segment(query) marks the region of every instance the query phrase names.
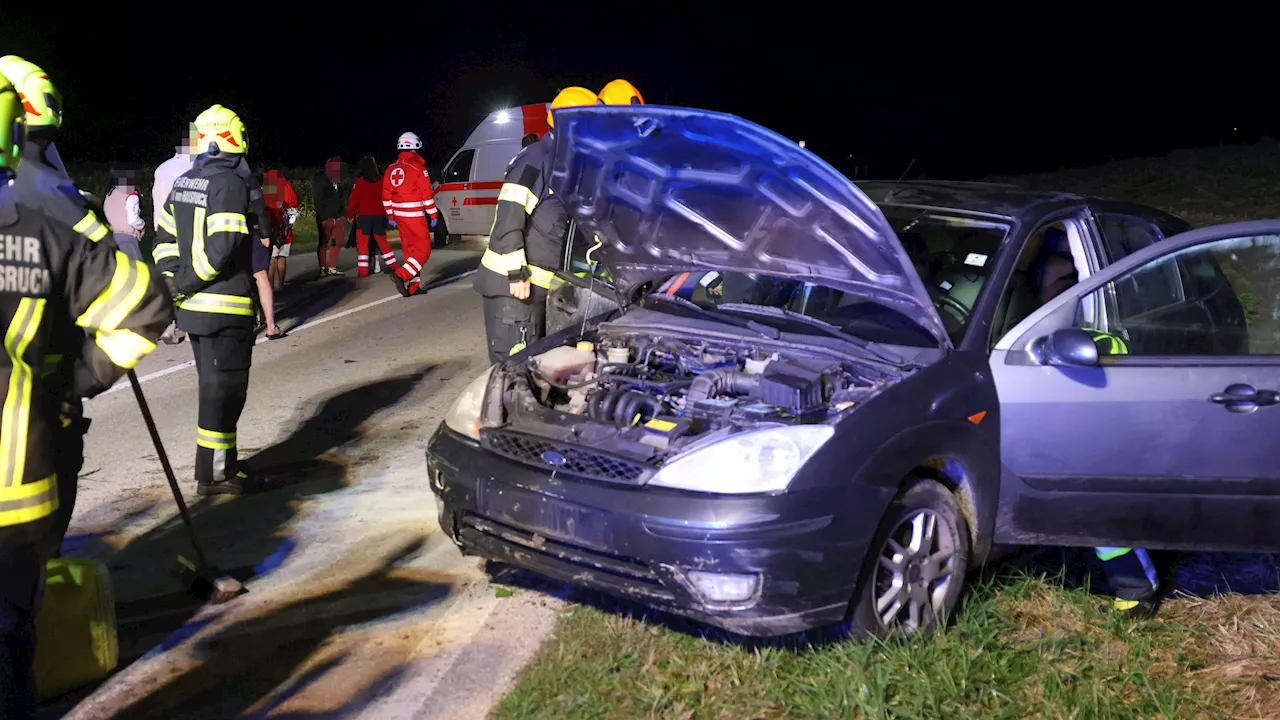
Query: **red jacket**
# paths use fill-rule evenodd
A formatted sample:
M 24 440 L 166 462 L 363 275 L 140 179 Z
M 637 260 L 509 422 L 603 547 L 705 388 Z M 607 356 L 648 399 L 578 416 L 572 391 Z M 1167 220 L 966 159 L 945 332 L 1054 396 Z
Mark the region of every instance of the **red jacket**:
M 383 182 L 381 178 L 375 181 L 369 181 L 359 176 L 356 180 L 349 198 L 347 213 L 347 218 L 352 219 L 358 216 L 377 216 L 383 214 L 382 195 Z
M 405 218 L 424 217 L 428 213 L 433 220 L 438 216 L 431 186 L 431 182 L 425 162 L 419 154 L 411 150 L 400 151 L 398 160 L 389 166 L 383 177 L 382 188 L 382 204 L 388 217 L 399 223 Z
M 285 208 L 297 208 L 299 204 L 294 188 L 284 177 L 274 170 L 270 170 L 264 174 L 263 187 L 263 195 L 266 206 L 276 211 Z

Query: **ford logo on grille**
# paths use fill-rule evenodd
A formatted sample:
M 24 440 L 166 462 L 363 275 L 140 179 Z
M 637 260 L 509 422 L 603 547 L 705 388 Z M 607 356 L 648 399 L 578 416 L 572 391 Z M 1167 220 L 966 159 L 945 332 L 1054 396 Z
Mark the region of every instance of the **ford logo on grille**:
M 541 454 L 541 459 L 549 465 L 557 466 L 562 466 L 567 463 L 567 458 L 558 452 L 552 451 L 546 451 Z

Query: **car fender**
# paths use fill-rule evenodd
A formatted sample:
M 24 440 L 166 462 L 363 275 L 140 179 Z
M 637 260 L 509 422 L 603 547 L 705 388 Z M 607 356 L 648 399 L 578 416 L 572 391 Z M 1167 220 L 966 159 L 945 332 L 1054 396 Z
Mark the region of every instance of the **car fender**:
M 958 504 L 970 528 L 974 564 L 980 563 L 990 550 L 998 501 L 1000 471 L 998 450 L 990 449 L 990 441 L 979 424 L 964 420 L 936 420 L 906 428 L 879 446 L 865 460 L 851 482 L 884 486 L 905 487 L 908 477 L 919 474 L 920 467 L 929 470 L 932 478 L 954 488 Z

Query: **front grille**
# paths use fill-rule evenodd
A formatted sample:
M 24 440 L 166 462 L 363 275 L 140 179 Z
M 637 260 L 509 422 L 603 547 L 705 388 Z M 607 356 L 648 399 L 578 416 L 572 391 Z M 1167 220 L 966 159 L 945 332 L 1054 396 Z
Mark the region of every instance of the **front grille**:
M 513 460 L 548 470 L 557 470 L 576 476 L 615 483 L 640 484 L 647 478 L 650 471 L 644 464 L 578 446 L 555 442 L 523 434 L 506 431 L 484 430 L 482 434 L 482 446 L 495 453 Z M 553 453 L 565 459 L 563 464 L 555 465 L 547 461 L 544 456 Z
M 676 598 L 656 574 L 645 564 L 633 558 L 601 553 L 578 546 L 544 538 L 527 530 L 506 525 L 478 515 L 466 513 L 459 518 L 458 533 L 465 543 L 479 546 L 504 561 L 558 577 L 568 582 L 582 583 L 659 603 L 670 603 Z

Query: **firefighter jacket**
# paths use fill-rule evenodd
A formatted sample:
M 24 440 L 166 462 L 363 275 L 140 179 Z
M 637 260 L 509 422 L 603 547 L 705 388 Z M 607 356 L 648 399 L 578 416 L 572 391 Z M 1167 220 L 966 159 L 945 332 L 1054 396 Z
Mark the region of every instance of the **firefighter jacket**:
M 107 240 L 110 247 L 114 247 L 109 226 L 100 217 L 62 169 L 59 162 L 51 161 L 46 155 L 46 148 L 34 141 L 28 140 L 24 148 L 24 154 L 14 185 L 18 203 L 30 209 L 36 210 L 56 220 L 67 224 L 84 237 L 94 242 Z M 49 155 L 57 157 L 51 145 L 47 149 Z
M 61 353 L 74 358 L 75 396 L 91 397 L 104 391 L 148 353 L 175 315 L 165 284 L 152 269 L 105 244 L 86 241 L 72 227 L 38 211 L 17 204 L 11 189 L 0 186 L 0 320 L 6 327 L 0 365 L 5 396 L 0 443 L 0 544 L 42 542 L 52 526 L 52 517 L 58 506 L 54 439 L 55 429 L 65 422 L 59 415 L 62 394 L 50 388 L 49 377 L 39 371 L 45 357 Z M 58 320 L 82 328 L 87 335 L 74 345 L 54 330 Z
M 110 227 L 103 219 L 105 212 L 79 191 L 69 177 L 53 143 L 44 144 L 28 139 L 24 148 L 24 156 L 12 187 L 17 203 L 28 211 L 41 214 L 71 228 L 82 237 L 95 243 L 104 242 L 108 248 L 115 249 Z M 79 405 L 79 396 L 72 396 L 71 392 L 75 370 L 75 356 L 52 353 L 44 360 L 43 375 L 65 395 L 68 402 Z M 84 331 L 68 318 L 57 317 L 52 320 L 54 331 L 61 339 L 55 344 L 65 346 L 77 346 L 85 340 Z
M 554 141 L 550 133 L 520 152 L 509 167 L 499 195 L 488 247 L 473 281 L 474 290 L 487 297 L 509 296 L 511 282 L 528 279 L 533 285 L 553 290 L 560 282 L 552 272 L 561 265 L 568 223 L 565 209 L 559 198 L 552 194 L 548 186 Z
M 252 262 L 252 249 L 248 216 L 250 209 L 247 188 L 234 167 L 240 158 L 206 154 L 198 157 L 193 168 L 176 179 L 164 209 L 153 252 L 153 259 L 163 274 L 171 278 L 174 286 L 178 326 L 192 335 L 209 335 L 231 327 L 253 328 L 254 324 Z
M 410 150 L 400 151 L 397 161 L 389 166 L 384 174 L 381 190 L 383 208 L 388 218 L 398 223 L 407 218 L 424 218 L 428 214 L 434 221 L 438 214 L 433 194 L 429 173 L 424 160 L 417 152 Z

